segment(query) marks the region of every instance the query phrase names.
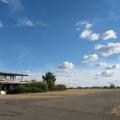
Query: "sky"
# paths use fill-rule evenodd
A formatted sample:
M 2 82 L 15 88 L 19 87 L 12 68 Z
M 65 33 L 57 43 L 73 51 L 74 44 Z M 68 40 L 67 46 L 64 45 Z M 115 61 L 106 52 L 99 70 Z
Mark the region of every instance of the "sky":
M 41 75 L 47 73 L 45 72 L 50 71 L 55 74 L 57 79 L 57 83 L 64 84 L 68 86 L 74 87 L 79 86 L 103 86 L 108 85 L 112 83 L 116 85 L 120 85 L 120 41 L 120 25 L 119 27 L 120 15 L 119 17 L 120 11 L 119 7 L 120 1 L 118 0 L 54 0 L 0 0 L 0 71 L 15 72 L 21 72 L 28 73 L 31 79 L 37 79 L 41 80 Z

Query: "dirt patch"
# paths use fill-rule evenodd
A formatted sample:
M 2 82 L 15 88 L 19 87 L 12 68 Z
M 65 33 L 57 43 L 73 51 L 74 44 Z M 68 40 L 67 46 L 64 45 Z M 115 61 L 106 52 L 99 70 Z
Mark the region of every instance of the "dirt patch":
M 117 116 L 119 116 L 120 118 L 120 106 L 118 106 L 112 110 L 112 115 Z

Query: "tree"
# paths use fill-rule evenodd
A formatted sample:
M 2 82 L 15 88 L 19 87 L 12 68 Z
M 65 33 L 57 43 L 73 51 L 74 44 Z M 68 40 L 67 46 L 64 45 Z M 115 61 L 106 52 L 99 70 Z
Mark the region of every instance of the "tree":
M 56 78 L 54 74 L 50 72 L 47 72 L 46 74 L 42 76 L 43 81 L 46 81 L 48 86 L 48 89 L 51 90 L 55 90 L 55 84 Z
M 113 89 L 114 87 L 115 89 L 115 85 L 114 84 L 110 84 L 109 88 Z

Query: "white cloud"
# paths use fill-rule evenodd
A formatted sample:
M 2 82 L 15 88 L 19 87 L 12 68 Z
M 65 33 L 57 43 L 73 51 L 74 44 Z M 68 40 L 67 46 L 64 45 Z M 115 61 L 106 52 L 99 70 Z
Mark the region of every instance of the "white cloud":
M 95 45 L 95 50 L 96 50 L 104 56 L 109 56 L 115 54 L 120 53 L 120 43 L 109 43 L 106 45 L 101 45 L 103 44 Z
M 59 68 L 60 69 L 72 70 L 74 68 L 74 64 L 71 62 L 65 61 L 67 62 L 65 62 L 57 67 Z
M 98 67 L 101 67 L 105 69 L 106 70 L 120 70 L 120 64 L 107 63 L 105 62 L 100 62 L 101 63 L 98 63 L 94 66 Z
M 74 87 L 81 86 L 83 87 L 88 86 L 104 86 L 109 85 L 110 82 L 116 82 L 114 81 L 119 80 L 120 77 L 119 73 L 115 73 L 111 71 L 103 72 L 102 73 L 98 71 L 100 70 L 96 69 L 81 69 L 83 70 L 79 69 L 75 69 L 71 71 L 58 71 L 54 72 L 56 76 L 57 80 L 56 83 L 61 84 L 65 84 L 70 87 Z M 118 84 L 119 81 L 115 83 L 115 85 Z M 99 78 L 101 79 L 96 79 L 96 77 Z M 97 74 L 95 73 L 99 73 L 99 75 Z
M 55 69 L 54 74 L 55 74 L 57 79 L 56 83 L 61 84 L 65 84 L 70 87 L 82 86 L 86 87 L 84 86 L 105 86 L 109 85 L 110 81 L 111 82 L 115 83 L 115 85 L 118 85 L 120 74 L 119 68 L 120 66 L 119 64 L 115 64 L 103 62 L 101 62 L 98 66 L 97 68 L 95 67 L 93 65 L 92 69 L 89 68 L 85 69 L 81 69 L 75 68 L 71 70 L 58 69 L 57 72 Z M 113 69 L 105 69 L 108 65 L 114 66 Z M 102 67 L 104 67 L 104 69 L 102 69 L 98 68 L 99 66 Z M 99 71 L 102 70 L 102 72 Z
M 94 66 L 99 67 L 101 67 L 105 69 L 111 68 L 115 65 L 114 64 L 103 62 L 99 62 L 101 63 L 98 63 Z
M 93 25 L 91 23 L 87 22 L 85 24 L 86 29 L 88 29 L 92 27 Z
M 115 72 L 107 70 L 105 70 L 95 75 L 98 77 L 112 77 L 115 73 Z
M 76 31 L 80 31 L 80 28 L 76 28 Z
M 99 62 L 101 63 L 98 63 L 94 66 L 99 67 L 106 67 L 108 64 L 104 62 Z
M 89 39 L 93 41 L 98 40 L 100 36 L 98 36 L 100 35 L 96 33 L 92 33 L 89 37 L 91 37 Z
M 7 0 L 0 0 L 0 2 L 7 4 L 10 2 Z
M 82 27 L 84 28 L 80 33 L 80 37 L 84 39 L 91 40 L 89 41 L 94 41 L 102 39 L 103 40 L 116 39 L 117 38 L 117 34 L 118 33 L 114 32 L 114 30 L 110 29 L 112 30 L 108 30 L 103 33 L 104 34 L 101 34 L 97 33 L 92 31 L 94 30 L 91 30 L 91 29 L 93 25 L 94 24 L 92 24 L 87 21 L 80 21 L 82 22 L 77 22 L 76 25 L 77 26 L 76 30 L 79 31 L 81 26 Z
M 91 30 L 89 29 L 94 25 L 92 24 L 87 21 L 82 21 L 80 22 L 79 22 L 75 25 L 79 26 L 83 26 L 84 28 L 84 29 L 80 34 L 80 36 L 81 38 L 93 41 L 99 40 L 100 36 L 99 34 L 95 33 Z M 78 28 L 77 29 L 78 31 Z
M 4 26 L 2 22 L 0 20 L 0 28 L 3 28 Z
M 10 8 L 10 12 L 14 13 L 18 11 L 23 9 L 23 6 L 20 0 L 0 0 L 0 2 L 1 2 L 8 5 Z
M 48 25 L 43 22 L 38 21 L 34 23 L 36 26 L 47 27 L 47 26 Z
M 117 38 L 117 33 L 112 30 L 107 30 L 109 31 L 104 32 L 102 38 L 104 40 L 114 39 Z
M 81 32 L 80 35 L 81 38 L 86 39 L 93 41 L 99 40 L 100 36 L 98 35 L 100 34 L 94 33 L 90 30 L 85 30 Z
M 67 86 L 72 87 L 76 87 L 80 86 L 84 87 L 91 86 L 102 86 L 109 85 L 110 82 L 114 82 L 120 78 L 120 72 L 116 73 L 112 76 L 111 77 L 107 77 L 105 75 L 101 76 L 96 76 L 97 77 L 101 79 L 96 79 L 95 76 L 97 74 L 95 73 L 99 73 L 99 75 L 100 75 L 101 72 L 96 68 L 88 69 L 76 69 L 70 70 L 58 69 L 56 70 L 55 68 L 51 68 L 51 69 L 48 70 L 52 72 L 55 74 L 56 78 L 56 84 L 65 84 Z M 29 80 L 33 79 L 42 80 L 42 75 L 44 75 L 47 71 L 46 72 L 42 70 L 41 72 L 41 70 L 39 71 L 29 72 L 28 70 L 27 74 L 29 74 L 29 75 Z M 107 73 L 107 75 L 108 76 L 110 76 L 110 72 L 109 75 Z M 119 81 L 115 84 L 115 85 L 119 83 Z M 27 80 L 28 78 L 28 77 L 26 78 Z M 22 72 L 25 73 L 27 72 Z M 103 76 L 104 76 L 105 76 L 104 78 Z M 100 78 L 102 77 L 102 79 Z M 112 75 L 112 72 L 111 73 Z
M 98 73 L 94 76 L 98 79 L 102 77 L 105 77 L 103 78 L 107 77 L 111 78 L 113 80 L 118 79 L 119 81 L 119 77 L 120 71 L 119 73 L 120 69 L 120 64 L 116 64 L 110 63 L 101 62 L 95 65 L 97 67 L 102 67 L 99 69 L 103 71 L 101 72 L 96 72 Z M 104 69 L 101 69 L 102 68 Z M 117 77 L 116 78 L 116 76 L 117 76 Z
M 84 55 L 83 60 L 83 62 L 86 62 L 84 63 L 88 62 L 92 62 L 98 60 L 99 58 L 97 54 L 92 54 L 90 55 Z
M 21 26 L 25 26 L 32 27 L 36 25 L 32 22 L 32 21 L 27 19 L 28 20 L 23 20 L 19 21 L 19 25 Z
M 78 21 L 76 24 L 76 31 L 80 31 L 83 27 L 85 30 L 91 29 L 90 28 L 94 25 L 92 24 L 87 21 Z
M 82 22 L 77 22 L 76 25 L 78 26 L 82 26 L 86 29 L 89 29 L 94 25 L 87 21 L 80 21 Z
M 110 65 L 105 68 L 106 69 L 120 69 L 120 64 L 112 64 L 114 65 Z
M 92 86 L 93 84 L 92 83 L 93 81 L 92 80 L 94 79 L 93 75 L 94 77 L 94 72 L 92 71 L 84 71 L 77 69 L 73 69 L 75 70 L 67 71 L 59 70 L 55 71 L 56 79 L 57 77 L 56 83 L 59 84 L 64 84 L 70 87 L 85 86 Z M 89 73 L 89 77 L 87 76 Z
M 48 26 L 44 23 L 39 21 L 33 21 L 29 19 L 21 19 L 23 20 L 18 20 L 18 25 L 16 26 L 21 27 L 46 27 Z
M 83 30 L 85 31 L 81 32 L 80 36 L 82 37 L 80 38 L 89 39 L 89 37 L 92 33 L 92 31 L 88 30 Z
M 93 41 L 101 39 L 100 38 L 104 40 L 114 39 L 117 38 L 117 33 L 112 30 L 109 30 L 103 33 L 103 35 L 97 34 L 99 33 L 94 33 L 92 30 L 87 29 L 83 30 L 80 34 L 80 37 L 84 39 L 87 39 Z

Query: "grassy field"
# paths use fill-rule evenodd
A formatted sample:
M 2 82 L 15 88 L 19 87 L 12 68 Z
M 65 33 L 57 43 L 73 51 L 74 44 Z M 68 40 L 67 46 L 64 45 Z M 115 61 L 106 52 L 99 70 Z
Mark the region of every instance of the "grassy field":
M 47 92 L 41 93 L 34 93 L 20 94 L 5 95 L 0 95 L 0 99 L 9 99 L 13 100 L 18 99 L 43 99 L 54 98 L 68 96 L 77 96 L 89 94 L 95 93 L 106 92 L 116 91 L 120 91 L 120 89 L 68 89 L 64 91 Z

